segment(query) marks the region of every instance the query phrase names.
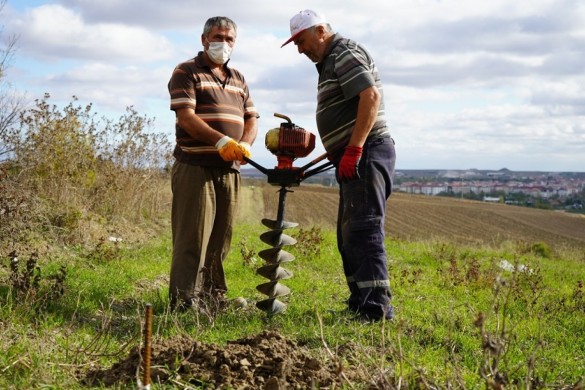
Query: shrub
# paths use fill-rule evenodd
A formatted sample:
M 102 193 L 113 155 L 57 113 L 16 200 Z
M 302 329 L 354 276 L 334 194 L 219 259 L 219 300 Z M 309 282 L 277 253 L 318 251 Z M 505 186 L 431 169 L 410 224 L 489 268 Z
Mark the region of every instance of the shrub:
M 43 99 L 37 100 L 35 106 L 20 113 L 20 130 L 3 140 L 9 144 L 6 148 L 11 151 L 10 159 L 0 164 L 0 219 L 3 226 L 0 230 L 0 242 L 13 241 L 12 233 L 23 228 L 52 233 L 54 238 L 70 243 L 83 240 L 84 234 L 79 231 L 84 223 L 96 219 L 110 223 L 117 220 L 136 222 L 151 219 L 166 211 L 167 182 L 166 177 L 171 159 L 171 148 L 169 140 L 162 134 L 157 134 L 151 131 L 154 121 L 141 116 L 130 106 L 117 122 L 105 118 L 97 119 L 90 104 L 83 107 L 75 104 L 76 99 L 61 110 L 56 106 L 49 104 L 50 95 L 46 94 Z M 31 210 L 34 203 L 45 206 L 37 210 Z
M 551 249 L 548 244 L 547 244 L 543 242 L 538 242 L 533 244 L 530 248 L 530 252 L 535 255 L 545 258 L 550 258 L 552 253 Z

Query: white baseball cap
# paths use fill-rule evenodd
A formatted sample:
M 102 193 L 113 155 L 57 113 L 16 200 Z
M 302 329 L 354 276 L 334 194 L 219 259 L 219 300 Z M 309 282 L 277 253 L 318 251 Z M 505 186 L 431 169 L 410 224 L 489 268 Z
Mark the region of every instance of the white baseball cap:
M 290 25 L 291 37 L 287 41 L 283 43 L 281 47 L 286 45 L 295 39 L 297 35 L 298 35 L 305 30 L 316 25 L 321 24 L 327 23 L 325 17 L 319 14 L 314 11 L 306 9 L 308 10 L 301 11 L 297 14 L 292 17 L 290 21 Z

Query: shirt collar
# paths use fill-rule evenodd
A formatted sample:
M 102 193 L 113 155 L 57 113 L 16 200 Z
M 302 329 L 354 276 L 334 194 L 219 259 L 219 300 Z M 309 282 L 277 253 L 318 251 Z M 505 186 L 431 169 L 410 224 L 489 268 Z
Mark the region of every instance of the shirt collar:
M 333 49 L 339 42 L 343 37 L 338 33 L 336 33 L 330 43 L 328 47 L 326 48 L 324 58 L 325 58 L 330 55 Z
M 315 65 L 319 73 L 321 72 L 324 63 L 326 58 L 330 55 L 333 50 L 333 49 L 340 41 L 343 37 L 338 33 L 336 33 L 325 50 L 324 56 L 322 61 L 316 64 Z

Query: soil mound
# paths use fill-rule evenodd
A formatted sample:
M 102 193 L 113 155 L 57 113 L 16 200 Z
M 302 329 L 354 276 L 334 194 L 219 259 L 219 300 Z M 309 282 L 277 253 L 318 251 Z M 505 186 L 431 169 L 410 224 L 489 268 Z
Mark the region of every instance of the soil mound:
M 224 346 L 206 344 L 183 337 L 167 340 L 161 343 L 153 343 L 151 361 L 151 383 L 219 389 L 271 389 L 339 388 L 344 380 L 349 380 L 345 372 L 342 376 L 340 365 L 332 359 L 324 363 L 310 354 L 309 350 L 275 332 L 264 331 L 260 334 L 229 342 Z M 116 363 L 110 369 L 90 371 L 83 381 L 89 385 L 119 386 L 136 382 L 137 370 L 140 366 L 141 360 L 138 348 L 133 348 L 126 359 Z

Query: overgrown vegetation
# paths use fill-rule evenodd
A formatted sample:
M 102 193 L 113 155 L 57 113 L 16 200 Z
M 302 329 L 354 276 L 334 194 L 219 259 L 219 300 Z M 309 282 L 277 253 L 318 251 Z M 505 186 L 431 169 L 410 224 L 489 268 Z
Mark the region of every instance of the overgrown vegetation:
M 18 127 L 4 134 L 2 142 L 10 152 L 0 166 L 0 238 L 3 250 L 31 240 L 40 240 L 73 245 L 79 244 L 90 245 L 109 236 L 128 232 L 132 225 L 155 221 L 168 210 L 168 189 L 166 183 L 171 147 L 167 136 L 152 132 L 153 120 L 140 116 L 131 106 L 117 122 L 104 118 L 98 119 L 92 111 L 91 104 L 84 106 L 76 105 L 76 99 L 62 110 L 49 103 L 50 95 L 36 101 L 35 106 L 20 113 Z

